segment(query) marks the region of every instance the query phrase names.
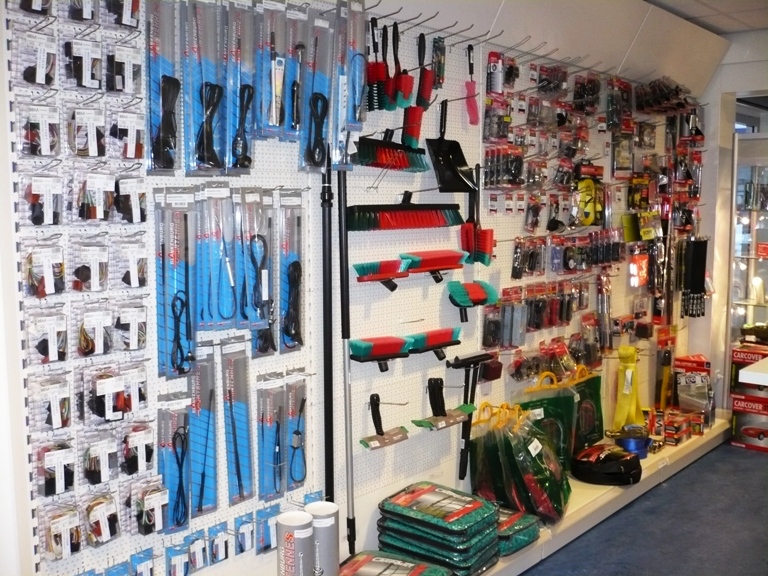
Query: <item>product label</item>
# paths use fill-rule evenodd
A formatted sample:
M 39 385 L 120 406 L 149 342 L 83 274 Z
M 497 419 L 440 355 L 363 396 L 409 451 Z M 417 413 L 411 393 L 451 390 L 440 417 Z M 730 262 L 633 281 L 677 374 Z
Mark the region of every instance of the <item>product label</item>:
M 416 484 L 408 493 L 404 492 L 395 496 L 391 499 L 393 503 L 416 510 L 422 513 L 442 520 L 449 523 L 453 522 L 482 507 L 482 503 L 473 497 L 463 496 L 430 484 Z
M 83 87 L 96 89 L 100 88 L 100 80 L 97 78 L 93 78 L 95 68 L 94 61 L 100 61 L 101 57 L 101 43 L 97 42 L 91 42 L 74 39 L 72 42 L 72 56 L 82 58 L 82 77 L 81 79 Z M 89 142 L 90 140 L 90 132 L 89 134 Z
M 45 453 L 44 458 L 44 468 L 53 468 L 55 477 L 55 494 L 62 494 L 65 490 L 65 479 L 64 466 L 73 464 L 75 459 L 74 450 L 71 448 L 66 448 Z
M 140 49 L 118 45 L 115 48 L 115 61 L 120 62 L 124 64 L 124 76 L 115 75 L 115 90 L 131 94 L 135 93 L 139 90 L 136 89 L 139 78 L 134 78 L 134 65 L 140 65 L 142 61 Z
M 196 568 L 200 568 L 204 566 L 204 562 L 203 551 L 205 546 L 202 539 L 196 539 L 190 544 L 189 549 L 189 554 L 192 565 Z
M 156 492 L 153 492 L 145 496 L 144 501 L 144 508 L 154 510 L 155 524 L 155 529 L 157 533 L 163 529 L 162 510 L 162 506 L 168 504 L 168 489 L 164 489 Z M 141 460 L 141 452 L 140 454 L 140 462 Z
M 534 438 L 528 446 L 528 450 L 533 458 L 538 454 L 542 450 L 542 446 L 538 439 Z
M 124 156 L 128 159 L 133 159 L 137 157 L 137 135 L 139 131 L 144 129 L 145 123 L 145 117 L 143 114 L 123 113 L 118 113 L 118 130 L 126 130 Z M 137 216 L 134 214 L 134 223 L 138 222 Z M 123 193 L 123 181 L 121 181 L 121 193 Z
M 238 532 L 241 537 L 240 542 L 242 546 L 243 551 L 248 551 L 252 548 L 253 542 L 253 524 L 250 522 L 245 522 L 239 527 Z
M 313 519 L 313 528 L 321 528 L 333 526 L 335 523 L 335 517 L 330 517 L 328 518 L 317 518 Z
M 55 56 L 57 52 L 56 38 L 32 32 L 26 32 L 26 41 L 36 52 L 35 77 L 35 83 L 45 85 L 45 79 L 48 67 L 48 55 Z M 50 72 L 53 74 L 53 70 Z
M 75 111 L 76 131 L 78 132 L 85 127 L 88 149 L 88 156 L 93 157 L 98 156 L 98 142 L 97 127 L 104 127 L 104 115 L 102 111 L 97 109 L 79 109 Z

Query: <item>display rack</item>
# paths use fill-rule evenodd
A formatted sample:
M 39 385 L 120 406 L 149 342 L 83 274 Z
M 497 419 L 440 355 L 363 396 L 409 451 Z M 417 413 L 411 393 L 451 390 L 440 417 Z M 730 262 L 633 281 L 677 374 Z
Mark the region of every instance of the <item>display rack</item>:
M 320 175 L 297 171 L 298 144 L 271 140 L 250 142 L 254 165 L 250 175 L 214 177 L 235 187 L 256 186 L 271 194 L 299 190 L 307 219 L 302 240 L 306 290 L 303 300 L 305 346 L 299 351 L 249 360 L 251 414 L 257 414 L 256 394 L 265 375 L 300 371 L 307 380 L 307 477 L 304 487 L 268 503 L 253 499 L 230 506 L 221 488 L 217 511 L 191 520 L 189 530 L 178 534 L 144 536 L 125 534 L 102 549 L 89 548 L 68 560 L 45 560 L 39 539 L 39 513 L 44 501 L 25 484 L 20 530 L 24 555 L 31 555 L 37 572 L 46 576 L 70 576 L 94 570 L 99 573 L 141 550 L 151 549 L 156 574 L 168 574 L 165 549 L 181 544 L 189 533 L 226 522 L 229 548 L 234 550 L 234 518 L 278 504 L 281 510 L 297 509 L 323 489 L 323 426 L 333 425 L 336 460 L 334 469 L 336 502 L 345 510 L 343 443 L 341 345 L 334 343 L 334 423 L 322 422 L 322 316 Z M 429 403 L 424 388 L 429 377 L 445 377 L 447 405 L 460 405 L 461 371 L 450 371 L 430 353 L 391 361 L 389 371 L 381 374 L 375 364 L 352 364 L 352 399 L 358 548 L 376 548 L 376 507 L 380 499 L 410 482 L 425 479 L 469 489 L 456 479 L 460 425 L 438 433 L 412 427 L 411 421 L 428 415 Z M 643 482 L 629 489 L 591 487 L 574 481 L 574 495 L 567 515 L 561 524 L 543 532 L 538 543 L 501 562 L 493 573 L 520 573 L 720 443 L 728 431 L 722 419 L 705 436 L 654 455 L 645 462 Z M 376 282 L 350 285 L 352 338 L 421 332 L 435 328 L 459 326 L 457 309 L 449 305 L 444 282 L 437 283 L 426 273 L 398 280 L 398 289 L 391 293 Z M 8 277 L 3 282 L 6 323 L 14 325 L 8 336 L 24 387 L 13 392 L 18 407 L 29 400 L 27 384 L 30 375 L 49 372 L 48 368 L 21 364 L 26 355 L 22 326 L 29 314 L 20 281 L 23 255 L 19 250 L 25 238 L 41 235 L 20 225 L 22 207 L 19 168 L 16 92 L 8 93 L 7 137 L 16 147 L 4 160 L 14 191 L 3 207 L 13 214 L 13 224 L 0 237 L 16 249 L 12 266 L 3 259 L 3 271 L 18 270 L 11 291 Z M 456 203 L 466 215 L 467 195 L 435 192 L 436 180 L 432 170 L 415 174 L 355 166 L 348 176 L 348 204 L 395 204 L 407 190 L 414 192 L 414 203 Z M 451 100 L 447 138 L 460 142 L 470 166 L 483 162 L 482 125 L 470 126 L 463 100 L 468 75 L 465 51 L 469 36 L 460 34 L 450 40 L 445 63 L 445 84 L 436 97 Z M 350 263 L 389 259 L 411 250 L 458 249 L 460 241 L 457 227 L 424 230 L 349 232 Z M 488 269 L 478 264 L 445 273 L 446 280 L 485 280 L 500 288 L 558 278 L 554 272 L 522 283 L 510 280 L 513 239 L 525 234 L 521 215 L 490 212 L 489 192 L 479 195 L 483 226 L 494 229 L 497 241 L 493 263 Z M 143 418 L 148 419 L 164 404 L 159 396 L 183 390 L 184 382 L 156 376 L 157 314 L 154 287 L 151 282 L 139 292 L 146 300 L 148 323 L 146 336 L 149 398 Z M 356 441 L 374 432 L 366 402 L 372 393 L 379 393 L 382 402 L 405 404 L 385 413 L 387 424 L 408 426 L 411 437 L 398 445 L 368 452 Z M 205 569 L 211 576 L 255 569 L 267 575 L 276 571 L 276 553 L 253 556 L 251 551 Z M 482 334 L 482 307 L 469 311 L 469 322 L 461 325 L 461 344 L 446 351 L 450 357 L 480 350 Z M 105 224 L 87 228 L 65 227 L 61 241 L 68 245 L 71 234 L 108 230 L 111 235 L 144 231 L 153 254 L 154 212 L 149 209 L 146 222 L 133 227 Z M 219 486 L 227 483 L 226 453 L 221 374 L 217 371 L 216 436 Z M 201 182 L 178 171 L 167 175 L 147 175 L 143 165 L 136 173 L 146 178 L 147 206 L 151 206 L 152 190 Z M 628 313 L 631 292 L 624 263 L 613 269 L 614 316 Z M 478 399 L 500 405 L 523 387 L 504 378 L 499 382 L 479 384 Z M 399 55 L 405 69 L 417 66 L 417 35 L 436 32 L 420 24 L 404 33 Z M 653 344 L 642 345 L 640 382 L 644 405 L 652 405 Z M 363 135 L 403 125 L 402 112 L 372 112 L 365 120 Z M 488 51 L 507 48 L 480 40 L 474 44 L 475 70 L 481 110 L 485 83 L 484 65 Z M 612 415 L 617 358 L 608 354 L 603 367 L 603 410 Z M 539 341 L 567 335 L 578 325 L 579 313 L 570 325 L 527 334 L 526 349 L 534 349 Z M 43 437 L 30 434 L 29 421 L 14 420 L 16 439 L 27 439 L 22 459 L 33 467 L 32 446 Z M 608 149 L 609 135 L 593 131 L 589 146 L 610 174 Z M 435 138 L 439 134 L 438 105 L 433 105 L 424 115 L 420 138 Z M 10 26 L 1 53 L 12 69 L 12 50 L 20 40 L 17 28 Z M 619 185 L 614 193 L 613 226 L 618 226 L 625 209 L 626 191 Z M 199 341 L 249 335 L 246 331 L 232 330 L 198 334 Z M 69 359 L 61 365 L 74 387 L 73 372 L 91 364 L 89 360 Z M 72 310 L 93 299 L 69 295 L 60 299 Z M 678 350 L 687 350 L 686 320 L 679 323 Z M 340 302 L 338 261 L 334 262 L 333 302 Z M 142 0 L 139 32 L 145 35 L 146 5 Z M 55 173 L 64 177 L 74 165 L 67 159 Z M 526 124 L 526 114 L 515 112 L 512 125 Z M 149 258 L 147 278 L 155 278 L 155 258 Z M 339 316 L 334 308 L 333 334 L 340 334 Z M 106 290 L 105 298 L 124 296 L 120 291 Z M 130 170 L 133 163 L 116 163 L 119 170 Z M 136 45 L 146 57 L 144 36 Z M 588 309 L 596 308 L 594 285 Z M 329 3 L 313 2 L 311 7 L 332 8 Z M 74 488 L 78 494 L 90 493 L 86 485 Z M 179 121 L 179 141 L 184 143 L 183 122 Z M 520 89 L 529 87 L 528 78 L 520 77 Z M 656 138 L 658 152 L 663 152 L 663 137 Z M 378 25 L 393 24 L 393 18 L 383 18 Z M 85 432 L 85 425 L 76 425 L 76 435 Z M 551 59 L 534 57 L 532 61 L 547 63 Z M 50 103 L 58 103 L 64 94 L 58 93 Z M 594 271 L 583 277 L 594 283 Z M 138 107 L 147 114 L 147 100 Z M 8 83 L 4 81 L 1 96 L 6 94 Z

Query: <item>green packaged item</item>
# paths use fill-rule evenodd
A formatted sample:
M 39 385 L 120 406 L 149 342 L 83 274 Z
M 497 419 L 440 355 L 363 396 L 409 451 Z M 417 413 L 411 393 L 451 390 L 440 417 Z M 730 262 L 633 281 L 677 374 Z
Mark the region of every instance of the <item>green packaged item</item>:
M 502 508 L 500 514 L 498 525 L 499 547 L 501 557 L 508 556 L 518 551 L 539 539 L 540 531 L 540 522 L 536 516 L 523 512 L 510 510 Z
M 380 502 L 379 508 L 383 515 L 399 518 L 401 521 L 418 525 L 429 530 L 462 536 L 469 538 L 481 532 L 485 528 L 484 521 L 488 522 L 488 517 L 497 518 L 498 512 L 495 505 L 479 497 L 426 481 L 413 484 Z
M 340 568 L 339 576 L 375 576 L 385 574 L 389 576 L 452 576 L 453 572 L 449 569 L 406 557 L 401 554 L 382 551 L 362 551 L 344 562 Z
M 498 530 L 498 522 L 494 521 L 487 529 L 469 539 L 426 530 L 414 525 L 402 522 L 397 519 L 389 517 L 381 517 L 377 523 L 378 532 L 383 534 L 387 533 L 405 539 L 414 539 L 426 546 L 447 550 L 451 552 L 465 553 L 479 549 L 484 549 L 494 538 Z
M 571 491 L 568 479 L 546 434 L 537 428 L 530 420 L 530 413 L 526 412 L 515 424 L 502 429 L 501 433 L 508 439 L 512 449 L 513 461 L 502 460 L 505 478 L 517 473 L 522 474 L 526 489 L 533 504 L 533 510 L 528 511 L 535 514 L 545 523 L 553 524 L 561 520 L 567 506 Z
M 455 569 L 470 569 L 480 558 L 486 558 L 490 553 L 498 552 L 498 537 L 495 533 L 492 539 L 481 548 L 465 553 L 459 553 L 424 545 L 424 543 L 413 539 L 401 538 L 392 534 L 383 534 L 378 535 L 379 546 L 392 547 L 418 554 L 419 557 Z
M 394 528 L 390 524 L 389 528 L 382 528 L 382 524 L 378 524 L 379 532 L 379 542 L 395 542 L 386 538 L 390 536 L 404 542 L 412 542 L 438 556 L 443 555 L 454 555 L 465 558 L 478 556 L 484 552 L 498 540 L 498 531 L 495 524 L 481 534 L 467 541 L 466 545 L 454 546 L 450 543 L 444 541 L 436 540 L 434 533 L 428 538 L 421 532 L 411 531 L 407 526 L 403 530 L 402 525 Z
M 574 454 L 586 447 L 594 445 L 603 439 L 604 429 L 601 400 L 601 376 L 597 374 L 591 374 L 575 382 L 572 387 L 576 394 L 576 421 L 575 425 Z
M 486 571 L 497 563 L 499 558 L 499 552 L 497 547 L 489 550 L 488 553 L 479 558 L 470 567 L 456 567 L 452 566 L 444 560 L 436 559 L 423 555 L 416 551 L 404 549 L 387 544 L 380 544 L 380 550 L 397 554 L 401 554 L 413 559 L 436 564 L 450 570 L 457 576 L 476 576 Z
M 521 408 L 530 412 L 532 422 L 549 437 L 562 467 L 566 472 L 570 471 L 575 435 L 576 406 L 574 389 L 568 388 L 552 388 L 545 387 L 526 392 L 519 402 Z

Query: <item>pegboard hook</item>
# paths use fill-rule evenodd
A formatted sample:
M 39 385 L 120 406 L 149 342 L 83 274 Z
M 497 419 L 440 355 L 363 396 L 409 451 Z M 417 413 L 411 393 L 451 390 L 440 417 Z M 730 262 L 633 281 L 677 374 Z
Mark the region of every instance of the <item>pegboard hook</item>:
M 400 30 L 400 36 L 402 37 L 403 34 L 408 31 L 418 26 L 421 26 L 437 17 L 439 15 L 440 11 L 439 9 L 435 14 L 425 19 L 410 26 L 403 30 Z
M 143 164 L 141 163 L 143 162 L 136 162 L 126 168 L 119 171 L 119 174 L 124 174 L 135 171 L 141 168 Z
M 457 31 L 454 32 L 448 35 L 443 37 L 444 42 L 448 38 L 461 34 L 470 30 L 474 27 L 474 24 L 471 24 L 470 26 L 464 29 Z
M 490 28 L 487 32 L 471 38 L 458 41 L 453 43 L 449 45 L 449 48 L 453 48 L 452 47 L 462 43 L 469 43 L 475 40 L 488 36 L 491 32 Z M 504 33 L 503 29 L 499 33 L 489 38 L 487 38 L 477 45 L 481 45 L 487 42 L 500 36 Z
M 454 27 L 458 24 L 458 20 L 452 24 L 443 28 L 426 33 L 425 36 L 428 36 L 433 34 L 437 34 L 444 31 L 448 30 Z
M 58 93 L 58 89 L 52 88 L 47 90 L 46 90 L 38 97 L 33 99 L 33 102 L 38 103 L 42 103 L 48 100 L 54 96 Z
M 32 32 L 38 32 L 43 30 L 55 23 L 58 18 L 57 16 L 47 16 L 46 19 L 29 29 Z
M 138 38 L 141 34 L 141 30 L 136 30 L 132 31 L 127 34 L 115 43 L 118 45 L 123 45 L 128 43 Z
M 378 19 L 382 19 L 389 18 L 398 14 L 403 10 L 403 7 L 401 7 L 396 11 L 386 15 L 379 16 Z M 375 5 L 378 6 L 378 5 L 379 4 Z
M 34 171 L 35 173 L 39 173 L 59 166 L 62 162 L 62 159 L 54 158 L 39 168 Z
M 398 26 L 402 24 L 404 24 L 412 22 L 416 20 L 422 16 L 422 12 L 421 12 L 414 17 L 398 22 Z
M 366 12 L 376 8 L 377 7 L 381 4 L 383 0 L 380 0 L 375 4 L 366 8 L 365 11 Z
M 74 37 L 77 39 L 84 39 L 94 34 L 101 28 L 101 24 L 97 23 L 91 23 L 78 34 Z
M 382 405 L 402 406 L 406 406 L 410 403 L 408 402 L 401 403 L 393 402 L 386 402 L 380 401 L 379 404 Z M 371 402 L 368 402 L 364 403 L 366 404 L 369 410 L 370 410 L 371 406 Z
M 515 49 L 529 41 L 531 38 L 530 34 L 522 40 L 517 43 L 507 47 L 502 50 L 501 53 L 502 55 L 508 51 Z
M 130 108 L 139 104 L 143 101 L 143 97 L 138 96 L 134 96 L 131 100 L 122 107 L 123 110 Z
M 534 55 L 530 58 L 522 61 L 518 63 L 518 65 L 525 64 L 531 62 L 535 60 L 543 59 L 547 58 L 558 51 L 559 51 L 559 48 L 555 48 L 542 55 Z

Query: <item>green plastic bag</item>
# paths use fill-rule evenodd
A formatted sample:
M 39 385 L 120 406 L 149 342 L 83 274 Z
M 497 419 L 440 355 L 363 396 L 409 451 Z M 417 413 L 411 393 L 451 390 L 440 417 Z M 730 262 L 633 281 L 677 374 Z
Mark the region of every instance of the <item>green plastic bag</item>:
M 486 529 L 469 539 L 464 537 L 431 531 L 402 521 L 396 518 L 382 517 L 377 522 L 377 527 L 380 534 L 391 534 L 404 539 L 415 539 L 421 542 L 426 546 L 462 553 L 486 547 L 494 537 L 498 529 L 498 522 L 494 520 Z
M 505 509 L 501 509 L 497 531 L 499 536 L 499 548 L 501 556 L 507 556 L 516 552 L 538 540 L 540 533 L 540 522 L 536 516 L 523 512 Z
M 573 453 L 577 453 L 586 447 L 591 446 L 601 441 L 604 436 L 604 429 L 601 398 L 601 376 L 597 374 L 592 374 L 571 385 L 577 396 L 576 408 L 575 435 Z
M 453 572 L 449 569 L 409 558 L 403 555 L 382 551 L 363 551 L 341 564 L 339 576 L 367 576 L 371 574 L 396 574 L 400 576 L 452 576 Z
M 572 457 L 576 431 L 576 412 L 575 391 L 571 388 L 543 388 L 539 390 L 528 392 L 518 399 L 520 407 L 531 413 L 531 421 L 540 429 L 545 432 L 551 441 L 561 465 L 566 472 L 570 471 Z

